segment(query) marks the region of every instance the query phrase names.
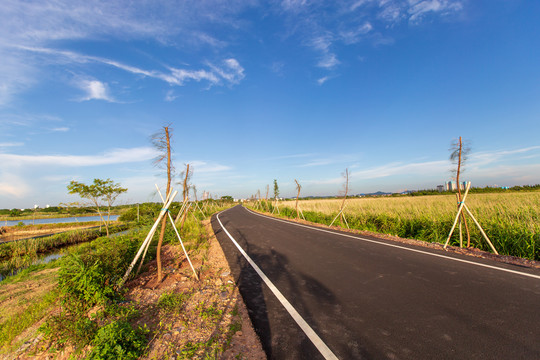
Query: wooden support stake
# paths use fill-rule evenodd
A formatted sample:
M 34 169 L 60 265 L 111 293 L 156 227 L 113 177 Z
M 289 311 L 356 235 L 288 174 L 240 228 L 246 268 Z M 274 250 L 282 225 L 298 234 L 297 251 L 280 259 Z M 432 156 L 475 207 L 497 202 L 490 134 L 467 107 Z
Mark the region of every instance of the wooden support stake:
M 451 237 L 454 231 L 458 221 L 461 213 L 465 204 L 465 200 L 468 194 L 468 192 L 470 188 L 470 181 L 467 185 L 466 191 L 462 200 L 454 221 L 453 225 L 449 234 L 446 242 L 444 246 L 444 249 L 446 249 L 449 243 Z
M 498 253 L 494 246 L 488 237 L 485 233 L 483 229 L 475 218 L 470 211 L 466 205 L 465 204 L 465 208 L 468 213 L 471 217 L 479 229 L 481 233 L 490 246 L 494 253 L 498 255 Z
M 172 226 L 177 236 L 188 261 L 197 280 L 199 282 L 199 278 L 196 272 L 187 252 L 185 248 L 182 240 L 176 227 L 173 219 L 169 212 L 168 211 L 168 216 Z M 165 201 L 162 196 L 160 191 L 158 187 L 158 192 L 163 202 L 165 203 Z M 156 186 L 157 188 L 157 183 Z
M 163 217 L 168 211 L 168 209 L 177 193 L 176 190 L 162 209 L 152 228 L 143 242 L 136 255 L 119 284 L 120 287 L 124 284 L 136 263 L 146 246 L 151 240 L 154 233 L 156 229 Z
M 468 194 L 471 184 L 472 183 L 468 182 L 465 194 L 459 208 L 453 225 L 443 249 L 446 249 L 448 245 L 453 232 L 456 226 L 456 224 L 464 208 L 465 209 L 476 225 L 487 242 L 495 254 L 499 254 L 498 253 L 494 246 L 482 228 L 465 203 L 465 200 Z M 460 236 L 460 246 L 462 246 L 462 240 Z M 461 221 L 460 224 L 461 226 Z

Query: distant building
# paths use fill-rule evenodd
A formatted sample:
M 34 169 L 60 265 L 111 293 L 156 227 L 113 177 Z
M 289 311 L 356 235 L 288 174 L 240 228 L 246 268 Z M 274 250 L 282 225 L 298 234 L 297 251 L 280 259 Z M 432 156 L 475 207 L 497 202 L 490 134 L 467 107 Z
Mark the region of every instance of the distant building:
M 437 185 L 437 188 L 438 192 L 443 192 L 444 190 L 444 185 Z

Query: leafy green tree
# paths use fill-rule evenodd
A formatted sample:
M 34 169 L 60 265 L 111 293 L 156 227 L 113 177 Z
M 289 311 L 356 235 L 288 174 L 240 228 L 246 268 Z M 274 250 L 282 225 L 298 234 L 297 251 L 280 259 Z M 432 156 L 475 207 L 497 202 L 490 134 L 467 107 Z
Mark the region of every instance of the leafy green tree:
M 15 209 L 15 208 L 10 211 L 10 216 L 13 217 L 19 216 L 21 215 L 21 211 L 19 209 Z
M 91 204 L 95 206 L 100 217 L 106 228 L 107 237 L 109 235 L 109 223 L 111 208 L 114 202 L 119 195 L 127 191 L 127 189 L 121 187 L 119 183 L 115 183 L 110 179 L 105 180 L 99 179 L 94 179 L 93 184 L 89 185 L 72 180 L 67 187 L 70 194 L 77 194 L 82 198 L 88 200 Z M 101 211 L 102 201 L 107 201 L 107 219 L 106 221 Z

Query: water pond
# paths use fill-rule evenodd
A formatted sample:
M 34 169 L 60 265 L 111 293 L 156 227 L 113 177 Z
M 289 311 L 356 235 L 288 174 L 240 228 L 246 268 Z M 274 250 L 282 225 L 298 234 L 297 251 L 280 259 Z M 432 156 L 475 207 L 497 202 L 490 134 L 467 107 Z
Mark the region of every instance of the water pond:
M 40 224 L 68 223 L 100 221 L 101 220 L 99 216 L 87 216 L 83 217 L 72 217 L 54 218 L 38 219 L 32 220 L 34 219 L 18 220 L 5 220 L 0 222 L 0 226 L 15 226 L 21 222 L 25 225 Z M 111 221 L 116 221 L 120 215 L 111 215 L 110 218 Z

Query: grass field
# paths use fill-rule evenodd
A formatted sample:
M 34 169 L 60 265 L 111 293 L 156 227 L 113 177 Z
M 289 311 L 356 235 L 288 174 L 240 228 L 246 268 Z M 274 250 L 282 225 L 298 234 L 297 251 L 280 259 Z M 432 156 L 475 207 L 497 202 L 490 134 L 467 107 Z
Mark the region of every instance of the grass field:
M 434 242 L 445 243 L 457 210 L 456 197 L 451 195 L 435 196 L 358 198 L 348 199 L 345 208 L 346 219 L 351 228 L 365 230 Z M 511 192 L 503 193 L 469 194 L 466 204 L 480 223 L 494 244 L 499 253 L 532 259 L 540 261 L 540 192 Z M 307 220 L 321 223 L 329 224 L 337 214 L 341 203 L 341 199 L 325 199 L 323 200 L 300 200 L 299 204 Z M 471 245 L 481 249 L 490 250 L 471 219 L 468 226 L 471 231 Z M 295 200 L 280 202 L 281 213 L 287 207 L 284 214 L 290 217 L 296 217 L 294 210 Z M 451 245 L 459 245 L 459 237 L 456 231 L 451 240 Z

